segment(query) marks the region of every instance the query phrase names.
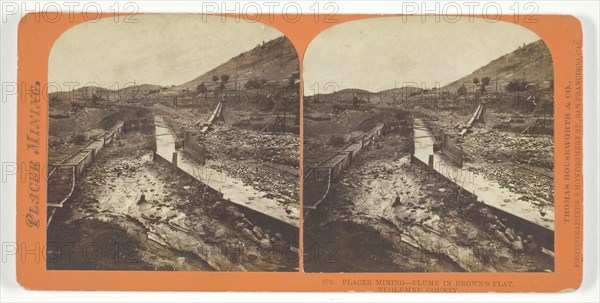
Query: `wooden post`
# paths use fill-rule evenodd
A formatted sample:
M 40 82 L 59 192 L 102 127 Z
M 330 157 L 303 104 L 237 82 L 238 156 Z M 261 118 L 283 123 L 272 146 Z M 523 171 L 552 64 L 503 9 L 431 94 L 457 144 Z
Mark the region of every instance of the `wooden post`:
M 434 155 L 432 154 L 429 155 L 428 164 L 431 167 L 435 166 L 434 165 Z
M 173 152 L 172 157 L 172 163 L 174 166 L 175 171 L 177 168 L 178 156 L 177 152 Z
M 445 149 L 445 146 L 449 143 L 447 142 L 448 138 L 447 135 L 444 133 L 442 133 L 442 141 L 440 149 L 443 153 Z
M 153 161 L 156 156 L 157 150 L 157 146 L 156 137 L 154 137 L 152 143 Z

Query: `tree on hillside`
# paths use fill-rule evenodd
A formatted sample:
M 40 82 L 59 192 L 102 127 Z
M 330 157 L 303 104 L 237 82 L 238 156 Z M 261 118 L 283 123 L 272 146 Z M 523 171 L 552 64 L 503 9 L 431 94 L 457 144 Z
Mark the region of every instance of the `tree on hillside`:
M 207 91 L 207 88 L 205 84 L 203 83 L 205 82 L 201 82 L 196 88 L 197 93 L 203 93 Z
M 490 83 L 491 79 L 490 77 L 483 77 L 480 84 L 481 90 L 482 92 L 486 92 L 486 85 L 487 87 Z
M 225 84 L 229 81 L 230 77 L 230 76 L 226 74 L 222 74 L 220 78 L 221 82 L 220 87 L 221 93 L 225 88 Z
M 479 78 L 475 77 L 473 80 L 473 82 L 475 85 L 479 85 L 480 83 L 480 82 Z
M 219 77 L 217 75 L 214 75 L 213 74 L 212 79 L 216 84 L 219 80 Z
M 467 89 L 464 83 L 457 89 L 457 94 L 458 96 L 462 96 L 467 94 Z

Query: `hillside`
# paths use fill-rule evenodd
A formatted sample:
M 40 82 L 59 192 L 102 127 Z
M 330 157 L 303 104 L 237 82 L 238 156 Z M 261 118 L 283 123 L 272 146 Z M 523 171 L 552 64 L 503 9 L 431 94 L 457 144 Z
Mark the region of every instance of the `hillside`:
M 305 96 L 305 101 L 310 102 L 313 100 L 318 100 L 321 102 L 328 102 L 347 101 L 351 101 L 355 93 L 359 97 L 371 96 L 375 94 L 374 93 L 361 89 L 345 89 L 330 93 L 325 93 L 317 94 L 309 96 Z
M 236 82 L 236 77 L 241 86 L 251 79 L 271 81 L 281 81 L 292 77 L 292 73 L 299 70 L 299 63 L 295 48 L 285 36 L 283 36 L 264 43 L 227 61 L 208 72 L 188 82 L 174 88 L 178 90 L 184 89 L 195 90 L 200 83 L 204 83 L 208 84 L 213 83 L 213 76 L 230 75 L 229 83 Z
M 93 86 L 83 86 L 85 87 L 78 88 L 72 91 L 64 91 L 54 92 L 49 94 L 49 98 L 52 100 L 70 101 L 71 99 L 76 100 L 80 100 L 91 99 L 94 94 L 104 95 L 112 91 L 103 87 Z
M 476 78 L 481 79 L 488 76 L 491 80 L 489 88 L 490 91 L 495 91 L 496 80 L 498 83 L 498 90 L 503 90 L 506 84 L 513 80 L 524 80 L 529 83 L 534 82 L 541 88 L 549 88 L 553 79 L 553 63 L 551 55 L 548 48 L 542 40 L 539 40 L 519 48 L 512 52 L 502 56 L 494 60 L 464 77 L 442 88 L 447 89 L 451 92 L 455 92 L 458 87 L 463 84 L 469 89 L 473 89 L 475 86 L 472 79 Z
M 312 95 L 313 96 L 305 96 L 305 100 L 309 103 L 315 100 L 317 100 L 322 103 L 351 103 L 355 94 L 358 98 L 371 104 L 385 104 L 390 105 L 396 102 L 401 102 L 414 94 L 421 92 L 423 89 L 416 87 L 402 87 L 385 90 L 380 92 L 371 92 L 361 89 L 344 89 L 333 93 Z
M 491 92 L 495 91 L 497 83 L 498 91 L 505 92 L 505 87 L 511 80 L 522 80 L 526 83 L 536 83 L 540 89 L 545 91 L 552 86 L 553 76 L 553 64 L 551 55 L 548 48 L 542 40 L 537 41 L 521 47 L 492 61 L 469 74 L 441 88 L 442 91 L 448 91 L 453 94 L 463 83 L 471 93 L 477 86 L 472 82 L 474 78 L 481 79 L 488 76 L 491 80 L 487 89 Z M 351 101 L 355 92 L 359 98 L 367 99 L 373 102 L 380 100 L 387 103 L 402 101 L 408 99 L 412 96 L 421 92 L 423 90 L 418 87 L 401 87 L 386 90 L 375 93 L 360 89 L 345 89 L 334 93 L 313 95 L 304 97 L 306 101 L 318 100 L 321 102 L 340 102 Z M 438 93 L 431 93 L 437 98 Z M 420 93 L 418 99 L 421 100 Z
M 49 94 L 50 100 L 57 101 L 69 101 L 73 100 L 78 101 L 87 101 L 92 100 L 93 96 L 96 95 L 106 100 L 117 102 L 115 101 L 123 102 L 134 99 L 138 100 L 141 99 L 148 94 L 152 92 L 156 92 L 162 87 L 158 85 L 143 84 L 139 85 L 130 85 L 117 90 L 113 90 L 96 86 L 86 86 L 76 89 L 71 92 L 67 91 L 54 92 Z
M 403 87 L 395 88 L 382 91 L 378 93 L 383 100 L 399 101 L 403 101 L 412 95 L 420 93 L 424 89 L 414 86 L 405 86 Z

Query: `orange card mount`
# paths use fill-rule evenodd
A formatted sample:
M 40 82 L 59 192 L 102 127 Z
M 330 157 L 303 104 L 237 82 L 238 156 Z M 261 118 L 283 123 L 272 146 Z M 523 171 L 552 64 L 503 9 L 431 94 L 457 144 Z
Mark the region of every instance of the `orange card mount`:
M 136 290 L 189 291 L 558 292 L 578 289 L 582 276 L 582 32 L 578 19 L 568 16 L 537 16 L 538 23 L 510 15 L 493 22 L 480 17 L 449 23 L 423 21 L 421 16 L 341 15 L 286 21 L 283 16 L 255 15 L 250 19 L 231 15 L 145 14 L 88 20 L 77 14 L 50 23 L 37 13 L 23 17 L 18 30 L 18 103 L 17 268 L 18 282 L 26 288 L 44 290 Z

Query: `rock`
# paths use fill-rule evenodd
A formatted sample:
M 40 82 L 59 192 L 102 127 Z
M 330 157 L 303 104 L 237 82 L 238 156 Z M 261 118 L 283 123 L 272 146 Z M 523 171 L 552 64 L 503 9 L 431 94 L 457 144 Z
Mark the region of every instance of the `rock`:
M 445 188 L 441 188 L 439 189 L 438 190 L 438 191 L 443 193 L 444 192 L 447 190 Z
M 240 218 L 240 220 L 245 226 L 249 226 L 250 227 L 254 225 L 246 218 Z
M 247 237 L 251 239 L 252 241 L 256 243 L 260 243 L 260 241 L 249 229 L 245 228 L 242 229 L 242 234 Z
M 221 201 L 217 201 L 210 207 L 214 210 L 220 208 L 223 204 L 223 202 Z
M 505 234 L 507 238 L 511 241 L 516 241 L 516 235 L 514 235 L 514 234 L 510 228 L 508 228 L 505 230 Z
M 503 242 L 510 245 L 511 243 L 507 237 L 506 238 L 505 234 L 498 230 L 494 230 L 496 231 L 494 232 L 497 238 L 498 238 Z
M 268 249 L 272 247 L 272 245 L 269 239 L 263 239 L 259 241 L 259 246 L 264 249 Z
M 510 233 L 511 237 L 516 240 L 516 239 L 520 239 L 520 237 L 515 233 L 513 229 L 509 228 L 507 228 L 506 231 L 506 233 Z
M 479 211 L 482 217 L 486 217 L 490 215 L 491 215 L 491 211 L 487 208 L 483 207 L 479 209 Z
M 183 187 L 186 191 L 187 190 L 192 189 L 190 188 L 192 187 L 187 185 Z
M 229 216 L 236 218 L 243 218 L 244 216 L 237 208 L 237 207 L 231 205 L 231 206 L 226 207 L 226 211 Z
M 473 240 L 476 239 L 478 235 L 478 232 L 475 228 L 474 230 L 470 232 L 467 236 L 468 241 L 469 240 Z
M 257 238 L 261 239 L 265 238 L 264 234 L 259 226 L 254 226 L 252 230 L 254 234 Z
M 253 234 L 250 230 L 246 228 L 242 228 L 242 234 L 245 236 L 253 236 Z
M 472 203 L 468 205 L 466 209 L 467 212 L 469 212 L 473 211 L 476 207 L 477 206 L 473 203 Z
M 245 256 L 247 257 L 249 261 L 256 261 L 259 257 L 256 250 L 251 249 L 246 251 L 244 251 Z
M 534 243 L 527 243 L 525 246 L 525 252 L 528 254 L 533 255 L 538 253 L 539 249 L 538 245 Z
M 494 222 L 496 221 L 495 216 L 490 213 L 489 213 L 485 215 L 484 214 L 484 218 L 488 221 L 490 222 Z
M 218 229 L 215 233 L 215 235 L 218 239 L 219 238 L 223 237 L 226 233 L 226 232 L 225 228 L 222 228 Z
M 512 248 L 513 250 L 518 252 L 523 251 L 524 248 L 522 243 L 519 241 L 514 241 L 512 244 Z

